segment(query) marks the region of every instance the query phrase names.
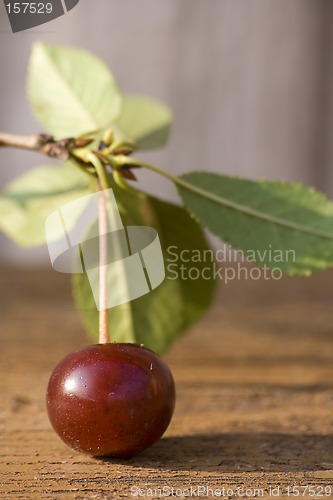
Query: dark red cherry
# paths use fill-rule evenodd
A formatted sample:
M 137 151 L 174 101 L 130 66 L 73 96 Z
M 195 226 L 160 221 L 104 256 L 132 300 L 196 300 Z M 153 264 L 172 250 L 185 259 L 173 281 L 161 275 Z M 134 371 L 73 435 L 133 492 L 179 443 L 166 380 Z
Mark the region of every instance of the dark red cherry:
M 157 355 L 146 348 L 135 344 L 117 343 L 93 345 L 71 353 L 60 362 L 52 373 L 47 390 L 47 408 L 50 420 L 56 432 L 67 445 L 76 450 L 95 456 L 131 457 L 150 446 L 163 435 L 170 422 L 173 413 L 175 401 L 175 391 L 173 378 L 167 364 Z

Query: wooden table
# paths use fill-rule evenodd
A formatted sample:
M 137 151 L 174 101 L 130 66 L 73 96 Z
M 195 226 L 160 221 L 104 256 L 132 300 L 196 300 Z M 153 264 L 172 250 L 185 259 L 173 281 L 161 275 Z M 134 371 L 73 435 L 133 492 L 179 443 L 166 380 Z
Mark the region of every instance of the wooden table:
M 73 452 L 62 443 L 50 427 L 44 406 L 45 388 L 52 369 L 62 357 L 72 350 L 88 343 L 71 300 L 68 276 L 46 271 L 0 270 L 0 360 L 1 364 L 0 391 L 0 499 L 62 499 L 167 498 L 159 492 L 173 493 L 175 498 L 186 498 L 185 493 L 201 491 L 201 498 L 213 498 L 212 491 L 202 488 L 225 489 L 224 494 L 235 499 L 244 494 L 269 497 L 271 489 L 283 497 L 292 492 L 307 499 L 321 492 L 321 487 L 333 488 L 333 272 L 328 272 L 309 278 L 285 278 L 279 281 L 234 281 L 221 288 L 214 307 L 204 320 L 186 336 L 176 343 L 166 357 L 173 371 L 177 387 L 177 408 L 172 422 L 164 438 L 137 457 L 126 461 L 98 460 Z M 312 490 L 303 490 L 300 486 L 311 486 Z M 155 497 L 149 488 L 156 488 Z

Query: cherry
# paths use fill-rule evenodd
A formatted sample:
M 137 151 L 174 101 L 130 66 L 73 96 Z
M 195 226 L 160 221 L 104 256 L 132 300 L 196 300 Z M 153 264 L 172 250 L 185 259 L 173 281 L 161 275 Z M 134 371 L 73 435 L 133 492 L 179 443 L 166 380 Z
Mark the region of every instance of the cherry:
M 169 424 L 173 413 L 175 401 L 175 391 L 173 378 L 167 365 L 158 355 L 146 348 L 135 344 L 119 343 L 107 343 L 89 346 L 68 355 L 57 365 L 51 376 L 47 391 L 47 408 L 50 420 L 55 430 L 62 440 L 73 449 L 95 456 L 132 457 L 151 445 L 162 436 Z

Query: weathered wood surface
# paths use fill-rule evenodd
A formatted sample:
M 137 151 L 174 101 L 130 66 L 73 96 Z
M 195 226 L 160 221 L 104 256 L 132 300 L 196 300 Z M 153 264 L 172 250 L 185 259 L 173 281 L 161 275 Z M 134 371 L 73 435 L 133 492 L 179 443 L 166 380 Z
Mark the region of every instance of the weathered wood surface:
M 0 391 L 0 499 L 98 500 L 131 497 L 131 488 L 139 487 L 147 489 L 145 498 L 158 498 L 159 490 L 154 497 L 147 488 L 179 488 L 174 494 L 191 487 L 231 488 L 235 499 L 239 494 L 238 488 L 261 488 L 256 496 L 269 495 L 270 488 L 297 485 L 333 486 L 333 273 L 325 273 L 309 279 L 286 279 L 266 282 L 234 281 L 222 289 L 211 312 L 199 326 L 175 345 L 166 356 L 176 379 L 178 397 L 176 411 L 171 425 L 163 439 L 136 458 L 127 461 L 97 460 L 73 452 L 60 441 L 51 428 L 45 412 L 44 395 L 49 375 L 56 363 L 68 352 L 88 343 L 71 302 L 68 280 L 64 275 L 46 272 L 24 272 L 1 270 L 0 275 L 0 360 L 1 364 Z

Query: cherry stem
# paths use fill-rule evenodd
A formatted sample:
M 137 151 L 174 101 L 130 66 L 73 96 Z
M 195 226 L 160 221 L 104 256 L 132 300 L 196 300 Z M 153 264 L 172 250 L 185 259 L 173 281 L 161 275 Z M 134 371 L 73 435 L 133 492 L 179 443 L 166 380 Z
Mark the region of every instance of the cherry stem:
M 108 228 L 107 205 L 105 190 L 110 188 L 105 168 L 100 159 L 91 152 L 88 152 L 86 158 L 95 168 L 98 177 L 99 197 L 98 207 L 99 215 L 98 220 L 99 218 L 99 344 L 106 344 L 110 342 L 109 331 L 108 300 Z
M 108 227 L 107 212 L 105 192 L 100 182 L 99 183 L 99 202 L 98 206 L 99 210 L 99 306 L 100 310 L 99 315 L 99 343 L 105 344 L 110 342 L 109 333 L 108 301 L 108 281 L 107 277 L 108 263 Z

